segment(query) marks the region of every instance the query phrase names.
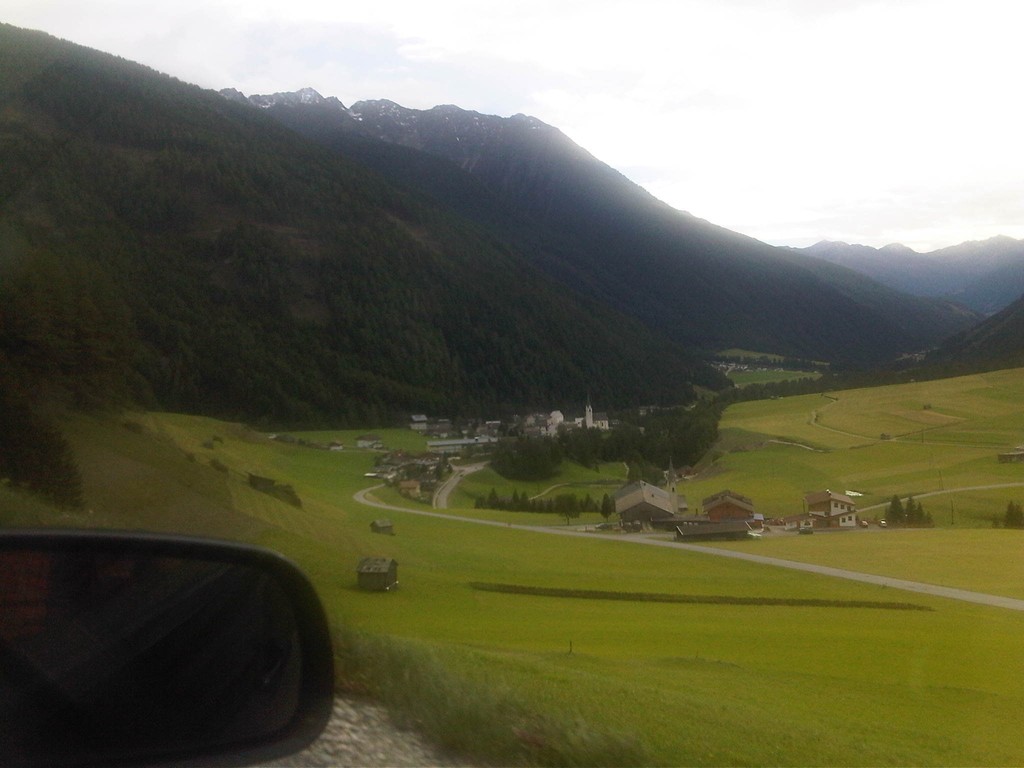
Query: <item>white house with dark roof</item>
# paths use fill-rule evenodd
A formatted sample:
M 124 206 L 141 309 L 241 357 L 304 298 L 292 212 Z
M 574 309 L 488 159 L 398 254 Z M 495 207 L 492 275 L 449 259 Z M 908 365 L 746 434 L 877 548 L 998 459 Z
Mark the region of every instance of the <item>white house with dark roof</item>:
M 804 498 L 806 510 L 814 523 L 815 527 L 858 527 L 858 515 L 855 502 L 847 495 L 834 492 L 827 490 L 809 493 Z

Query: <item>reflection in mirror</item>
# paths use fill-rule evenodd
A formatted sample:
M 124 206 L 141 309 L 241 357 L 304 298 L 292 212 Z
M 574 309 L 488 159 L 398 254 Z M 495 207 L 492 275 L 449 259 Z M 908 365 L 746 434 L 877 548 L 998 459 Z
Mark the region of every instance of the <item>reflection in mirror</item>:
M 32 764 L 123 762 L 182 751 L 205 753 L 262 739 L 285 728 L 295 718 L 301 689 L 302 651 L 293 602 L 272 575 L 248 563 L 117 551 L 14 549 L 0 552 L 0 716 L 5 744 L 0 749 L 4 762 Z

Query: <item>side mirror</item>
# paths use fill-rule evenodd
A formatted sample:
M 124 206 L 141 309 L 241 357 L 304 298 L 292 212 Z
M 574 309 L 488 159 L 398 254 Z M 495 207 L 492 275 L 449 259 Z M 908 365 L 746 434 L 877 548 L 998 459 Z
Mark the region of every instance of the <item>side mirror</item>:
M 271 760 L 299 750 L 315 739 L 330 717 L 333 697 L 333 654 L 323 610 L 309 581 L 293 564 L 271 551 L 238 544 L 117 532 L 0 531 L 0 765 L 241 765 Z

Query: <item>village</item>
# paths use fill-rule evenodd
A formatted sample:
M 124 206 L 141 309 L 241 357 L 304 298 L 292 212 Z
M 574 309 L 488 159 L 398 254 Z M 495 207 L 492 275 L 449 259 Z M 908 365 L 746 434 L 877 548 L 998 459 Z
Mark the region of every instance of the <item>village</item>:
M 626 484 L 613 494 L 614 520 L 606 509 L 606 521 L 598 528 L 628 533 L 649 532 L 673 533 L 677 541 L 735 540 L 775 533 L 810 534 L 817 530 L 850 530 L 874 525 L 886 528 L 886 521 L 874 518 L 870 521 L 858 512 L 855 491 L 838 492 L 826 488 L 806 493 L 800 501 L 802 510 L 785 517 L 765 517 L 748 495 L 726 488 L 702 500 L 700 506 L 693 509 L 680 489 L 687 479 L 670 464 L 661 485 L 639 479 Z M 458 456 L 464 461 L 484 459 L 504 436 L 554 437 L 562 430 L 580 428 L 608 431 L 613 425 L 605 413 L 594 411 L 588 399 L 583 415 L 569 420 L 559 411 L 532 413 L 506 421 L 481 421 L 457 426 L 449 419 L 416 414 L 409 419 L 409 429 L 427 438 L 427 452 L 418 455 L 402 450 L 387 450 L 378 434 L 359 435 L 355 448 L 381 451 L 376 463 L 367 476 L 380 479 L 410 499 L 438 506 L 436 494 L 454 469 L 450 460 Z

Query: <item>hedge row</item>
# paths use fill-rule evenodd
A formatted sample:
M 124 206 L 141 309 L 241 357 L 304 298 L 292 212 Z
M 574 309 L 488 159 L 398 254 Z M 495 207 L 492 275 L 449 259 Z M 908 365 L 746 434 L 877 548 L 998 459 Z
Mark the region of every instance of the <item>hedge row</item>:
M 475 590 L 513 594 L 568 598 L 668 603 L 732 605 L 844 608 L 859 608 L 897 610 L 932 611 L 930 607 L 910 603 L 883 601 L 809 599 L 801 598 L 745 597 L 722 595 L 690 595 L 555 588 L 476 582 L 472 582 L 468 585 Z

